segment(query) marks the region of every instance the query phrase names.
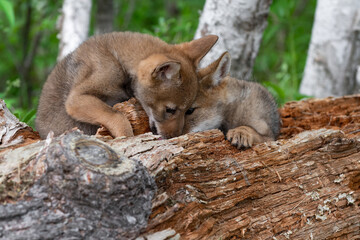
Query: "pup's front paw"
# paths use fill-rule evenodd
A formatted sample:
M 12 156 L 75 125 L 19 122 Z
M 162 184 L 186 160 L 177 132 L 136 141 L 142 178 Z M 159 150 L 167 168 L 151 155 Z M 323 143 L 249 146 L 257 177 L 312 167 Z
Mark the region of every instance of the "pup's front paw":
M 113 137 L 123 137 L 121 136 L 129 137 L 134 136 L 133 130 L 131 125 L 127 118 L 122 115 L 118 114 L 116 114 L 112 121 L 107 123 L 105 126 L 110 132 Z
M 226 135 L 227 140 L 229 140 L 231 144 L 237 147 L 238 149 L 243 148 L 247 148 L 252 147 L 254 143 L 258 143 L 263 141 L 262 137 L 252 128 L 247 126 L 242 126 L 232 129 L 229 130 Z

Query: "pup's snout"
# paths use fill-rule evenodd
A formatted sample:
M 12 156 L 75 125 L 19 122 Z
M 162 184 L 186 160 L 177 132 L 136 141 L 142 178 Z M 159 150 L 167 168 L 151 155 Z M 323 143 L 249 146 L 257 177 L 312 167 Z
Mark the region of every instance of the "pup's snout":
M 156 127 L 154 124 L 150 126 L 150 128 L 151 132 L 155 135 L 158 135 L 158 132 Z

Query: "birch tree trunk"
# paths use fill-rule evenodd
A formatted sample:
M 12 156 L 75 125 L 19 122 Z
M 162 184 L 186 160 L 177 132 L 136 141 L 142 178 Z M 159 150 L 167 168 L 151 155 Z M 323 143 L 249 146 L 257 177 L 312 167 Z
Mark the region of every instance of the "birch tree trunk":
M 59 48 L 58 61 L 59 61 L 68 54 L 78 47 L 83 41 L 87 39 L 88 35 L 89 26 L 92 0 L 79 0 L 75 1 L 71 0 L 64 0 L 62 11 L 62 15 L 59 20 L 59 24 L 58 27 L 60 31 L 59 36 L 60 41 Z
M 301 84 L 300 93 L 316 97 L 337 96 L 341 96 L 353 93 L 359 92 L 360 84 L 356 79 L 357 72 L 360 62 L 360 1 L 356 0 L 318 0 L 311 40 L 303 79 Z
M 202 62 L 202 66 L 207 65 L 213 61 L 225 51 L 229 51 L 232 58 L 231 75 L 238 78 L 245 79 L 249 79 L 252 73 L 252 68 L 260 46 L 263 32 L 267 24 L 267 18 L 269 11 L 269 7 L 272 1 L 270 0 L 257 0 L 253 1 L 243 0 L 234 1 L 228 0 L 223 1 L 211 0 L 207 0 L 205 4 L 195 36 L 196 39 L 209 34 L 215 34 L 220 36 L 217 44 L 205 57 Z
M 95 34 L 101 34 L 111 32 L 113 31 L 114 11 L 114 4 L 113 0 L 98 0 L 97 2 L 96 23 L 95 30 Z

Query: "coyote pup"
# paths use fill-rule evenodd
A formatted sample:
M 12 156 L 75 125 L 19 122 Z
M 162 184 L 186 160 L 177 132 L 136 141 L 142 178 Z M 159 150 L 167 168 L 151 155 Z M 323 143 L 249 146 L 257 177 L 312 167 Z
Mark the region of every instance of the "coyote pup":
M 148 115 L 151 128 L 167 139 L 181 134 L 183 130 L 185 113 L 194 101 L 198 90 L 198 80 L 197 67 L 200 61 L 216 42 L 218 37 L 213 34 L 193 41 L 176 45 L 170 45 L 159 39 L 145 34 L 126 32 L 117 32 L 91 37 L 57 64 L 49 76 L 43 88 L 39 103 L 36 122 L 36 127 L 43 139 L 51 129 L 56 136 L 65 131 L 76 127 L 88 134 L 94 134 L 99 125 L 104 125 L 114 137 L 123 136 L 132 136 L 133 132 L 130 124 L 125 116 L 110 107 L 116 103 L 127 100 L 131 97 L 137 98 Z
M 238 148 L 250 147 L 254 144 L 277 139 L 280 129 L 280 119 L 275 100 L 269 92 L 263 87 L 257 83 L 240 80 L 227 76 L 229 72 L 231 60 L 229 55 L 226 51 L 220 58 L 199 72 L 201 77 L 199 91 L 195 101 L 190 109 L 186 113 L 184 133 L 191 132 L 196 132 L 211 129 L 218 128 L 222 130 L 229 141 Z

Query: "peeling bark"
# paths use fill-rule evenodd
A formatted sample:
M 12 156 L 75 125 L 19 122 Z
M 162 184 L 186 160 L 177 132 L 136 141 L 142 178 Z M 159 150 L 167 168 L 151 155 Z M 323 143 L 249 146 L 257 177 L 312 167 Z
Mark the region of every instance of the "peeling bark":
M 25 145 L 31 143 L 40 139 L 39 133 L 33 131 L 31 128 L 24 123 L 19 121 L 9 110 L 6 106 L 5 102 L 0 99 L 0 150 L 11 146 L 15 146 L 19 147 L 21 145 Z
M 166 166 L 160 170 L 153 171 L 159 189 L 146 233 L 158 232 L 167 229 L 172 229 L 184 239 L 275 239 L 310 239 L 351 238 L 360 237 L 360 191 L 359 140 L 348 138 L 340 131 L 321 129 L 301 133 L 293 138 L 259 145 L 251 149 L 239 152 L 228 143 L 219 131 L 213 131 L 184 136 L 172 141 L 185 149 L 168 160 Z

